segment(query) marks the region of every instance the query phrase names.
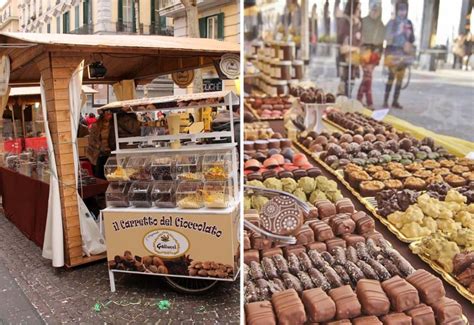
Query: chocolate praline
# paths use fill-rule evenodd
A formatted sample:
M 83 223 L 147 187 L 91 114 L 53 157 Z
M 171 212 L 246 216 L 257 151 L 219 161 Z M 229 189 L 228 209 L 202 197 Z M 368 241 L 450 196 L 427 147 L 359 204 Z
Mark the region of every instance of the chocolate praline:
M 299 180 L 300 178 L 308 176 L 306 171 L 302 169 L 298 169 L 293 171 L 293 175 L 295 179 L 295 180 Z
M 292 172 L 290 171 L 281 171 L 278 173 L 278 177 L 282 179 L 283 178 L 293 178 L 294 176 Z
M 262 175 L 259 173 L 251 173 L 246 176 L 248 181 L 257 180 L 262 181 L 263 179 Z
M 262 176 L 264 180 L 270 178 L 275 177 L 277 176 L 277 172 L 273 170 L 267 170 L 262 173 Z

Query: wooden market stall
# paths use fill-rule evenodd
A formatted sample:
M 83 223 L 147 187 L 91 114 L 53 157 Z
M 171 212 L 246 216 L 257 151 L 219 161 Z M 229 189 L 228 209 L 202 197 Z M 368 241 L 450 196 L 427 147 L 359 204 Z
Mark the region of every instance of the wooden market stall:
M 9 87 L 37 86 L 42 78 L 45 88 L 45 100 L 47 104 L 47 112 L 58 174 L 64 235 L 64 250 L 66 266 L 72 267 L 96 260 L 105 256 L 83 257 L 78 207 L 75 188 L 75 171 L 71 140 L 70 101 L 69 82 L 74 72 L 83 60 L 86 67 L 95 62 L 101 62 L 106 69 L 106 75 L 100 79 L 89 79 L 88 73 L 84 73 L 83 84 L 109 84 L 131 79 L 135 80 L 135 84 L 147 84 L 160 75 L 218 65 L 223 55 L 229 53 L 239 55 L 239 45 L 208 39 L 194 39 L 157 36 L 41 34 L 25 33 L 0 33 L 0 42 L 4 45 L 0 50 L 0 56 L 7 55 L 11 62 Z

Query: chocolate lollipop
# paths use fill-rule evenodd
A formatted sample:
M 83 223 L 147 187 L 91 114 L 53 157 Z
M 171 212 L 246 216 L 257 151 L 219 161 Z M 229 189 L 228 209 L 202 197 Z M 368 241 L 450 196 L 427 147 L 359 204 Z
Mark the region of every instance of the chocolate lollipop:
M 268 231 L 280 235 L 289 235 L 294 233 L 303 225 L 303 215 L 296 202 L 292 198 L 285 196 L 279 196 L 273 198 L 263 206 L 261 219 L 263 228 Z

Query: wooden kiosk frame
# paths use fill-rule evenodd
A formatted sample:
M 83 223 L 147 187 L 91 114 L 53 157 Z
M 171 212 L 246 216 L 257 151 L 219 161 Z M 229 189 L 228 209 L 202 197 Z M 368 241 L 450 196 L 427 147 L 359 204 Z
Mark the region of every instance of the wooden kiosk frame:
M 69 100 L 69 82 L 73 73 L 81 62 L 85 61 L 85 66 L 98 61 L 103 63 L 108 71 L 103 79 L 90 79 L 85 71 L 83 84 L 109 84 L 134 78 L 136 85 L 149 83 L 158 76 L 165 75 L 180 71 L 192 70 L 214 65 L 226 53 L 240 54 L 240 48 L 238 44 L 208 39 L 196 39 L 159 36 L 42 34 L 36 33 L 0 33 L 0 55 L 7 55 L 11 63 L 10 80 L 9 85 L 13 87 L 28 86 L 37 86 L 42 78 L 45 85 L 48 119 L 54 148 L 58 174 L 64 234 L 65 264 L 69 268 L 104 258 L 105 254 L 88 257 L 83 257 L 77 200 L 74 187 L 75 175 L 72 146 Z

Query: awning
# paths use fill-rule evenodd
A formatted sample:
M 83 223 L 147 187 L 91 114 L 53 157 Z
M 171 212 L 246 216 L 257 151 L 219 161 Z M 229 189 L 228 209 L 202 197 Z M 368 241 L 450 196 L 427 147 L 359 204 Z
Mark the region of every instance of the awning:
M 11 88 L 9 96 L 11 97 L 24 96 L 40 95 L 40 87 L 33 86 L 35 87 L 17 87 Z M 98 91 L 88 86 L 84 85 L 83 84 L 82 89 L 84 93 L 89 94 L 98 93 Z
M 19 33 L 0 33 L 0 55 L 8 55 L 11 61 L 10 85 L 14 86 L 37 85 L 40 79 L 40 71 L 35 63 L 42 55 L 50 55 L 54 64 L 61 66 L 62 62 L 73 57 L 79 57 L 85 60 L 86 65 L 100 60 L 106 66 L 107 73 L 104 79 L 88 79 L 87 73 L 84 74 L 84 83 L 111 83 L 128 79 L 135 79 L 138 83 L 148 83 L 159 75 L 164 75 L 179 71 L 185 71 L 210 66 L 219 61 L 222 55 L 229 53 L 240 54 L 240 44 L 202 38 L 186 38 L 163 36 L 133 35 L 85 35 L 63 34 Z

